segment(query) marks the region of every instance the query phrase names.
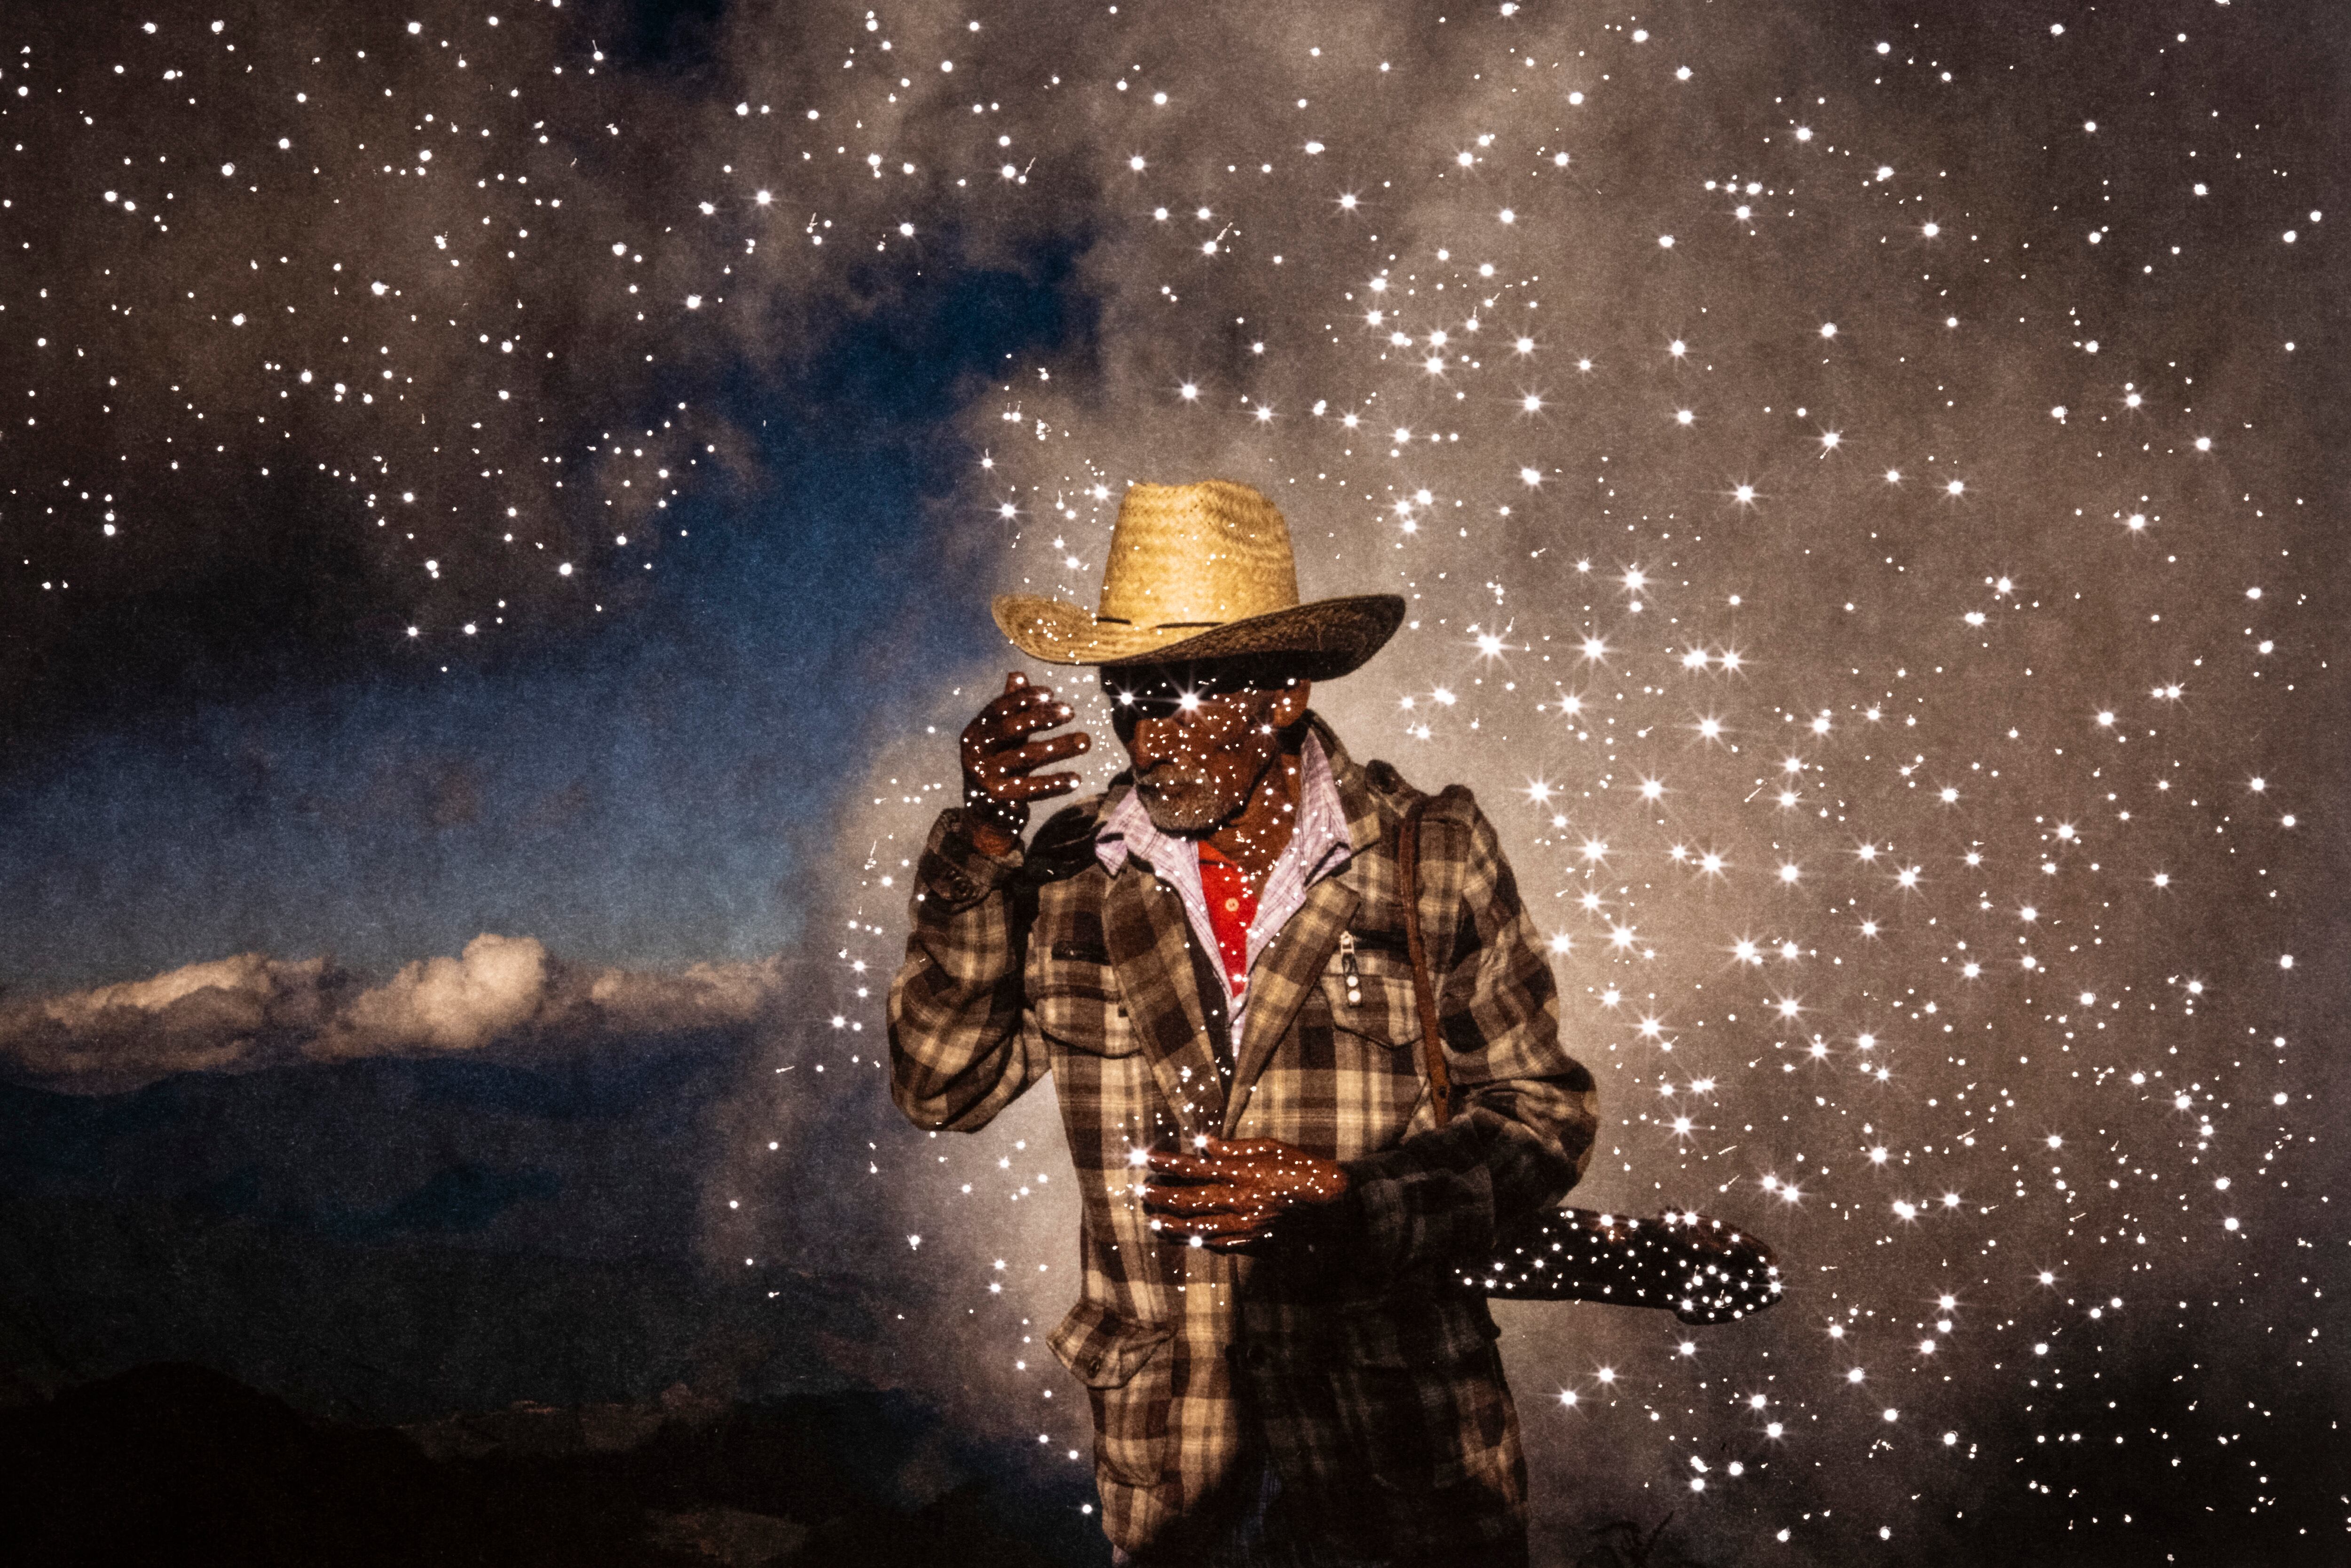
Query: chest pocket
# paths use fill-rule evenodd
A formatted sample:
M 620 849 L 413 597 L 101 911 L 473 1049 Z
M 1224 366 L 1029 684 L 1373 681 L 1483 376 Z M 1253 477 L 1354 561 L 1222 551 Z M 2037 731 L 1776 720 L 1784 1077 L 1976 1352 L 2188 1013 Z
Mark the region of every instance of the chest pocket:
M 1367 951 L 1358 948 L 1352 974 L 1344 966 L 1344 954 L 1333 959 L 1322 977 L 1322 988 L 1335 1030 L 1374 1044 L 1396 1049 L 1418 1046 L 1420 1029 L 1409 963 L 1376 950 Z
M 1041 1034 L 1057 1044 L 1097 1057 L 1122 1058 L 1140 1051 L 1142 1041 L 1131 1026 L 1114 970 L 1107 963 L 1050 955 L 1032 964 L 1027 980 L 1028 998 Z

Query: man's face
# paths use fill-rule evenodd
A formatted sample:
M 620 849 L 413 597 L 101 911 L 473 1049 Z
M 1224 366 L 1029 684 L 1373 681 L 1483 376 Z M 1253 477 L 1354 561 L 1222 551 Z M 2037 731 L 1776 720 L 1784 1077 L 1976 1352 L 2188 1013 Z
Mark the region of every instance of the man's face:
M 1102 670 L 1103 688 L 1112 704 L 1114 730 L 1129 753 L 1137 793 L 1155 826 L 1165 832 L 1197 834 L 1211 831 L 1238 815 L 1282 748 L 1281 733 L 1305 714 L 1308 685 L 1257 665 L 1226 662 L 1177 665 L 1123 666 Z

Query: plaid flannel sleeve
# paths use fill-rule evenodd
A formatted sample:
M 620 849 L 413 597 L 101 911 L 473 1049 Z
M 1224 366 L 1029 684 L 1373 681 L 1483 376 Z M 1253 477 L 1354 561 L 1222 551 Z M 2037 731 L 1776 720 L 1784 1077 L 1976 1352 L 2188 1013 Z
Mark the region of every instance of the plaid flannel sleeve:
M 1001 857 L 987 854 L 974 842 L 968 815 L 957 807 L 943 812 L 931 831 L 914 877 L 906 956 L 890 988 L 887 1014 L 893 1100 L 909 1119 L 923 1129 L 970 1131 L 983 1126 L 1049 1070 L 1043 1041 L 1024 1021 L 1023 965 L 1033 900 L 1023 896 L 1024 852 L 1018 846 Z
M 1384 1279 L 1430 1271 L 1491 1252 L 1498 1232 L 1565 1196 L 1588 1164 L 1598 1124 L 1596 1087 L 1591 1075 L 1560 1043 L 1557 988 L 1544 946 L 1526 911 L 1491 823 L 1471 804 L 1465 823 L 1456 820 L 1439 833 L 1435 812 L 1425 825 L 1422 866 L 1424 911 L 1452 898 L 1458 914 L 1448 956 L 1437 968 L 1440 1029 L 1454 1087 L 1454 1114 L 1447 1126 L 1416 1134 L 1395 1147 L 1346 1164 L 1351 1182 L 1343 1225 L 1352 1233 L 1351 1265 Z

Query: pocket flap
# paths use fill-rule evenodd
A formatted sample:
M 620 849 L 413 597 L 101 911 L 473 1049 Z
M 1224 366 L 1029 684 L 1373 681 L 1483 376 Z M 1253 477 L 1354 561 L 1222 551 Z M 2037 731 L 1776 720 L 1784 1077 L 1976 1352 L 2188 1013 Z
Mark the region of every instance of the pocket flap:
M 1325 971 L 1322 981 L 1335 1029 L 1385 1045 L 1399 1047 L 1419 1044 L 1421 1034 L 1412 977 L 1408 967 L 1400 973 L 1386 967 L 1365 964 L 1351 977 L 1334 966 Z
M 1080 1300 L 1048 1340 L 1052 1351 L 1088 1387 L 1109 1388 L 1125 1385 L 1173 1334 L 1172 1324 L 1140 1322 L 1119 1317 L 1107 1305 L 1092 1300 Z
M 1129 1025 L 1114 971 L 1106 966 L 1058 959 L 1033 972 L 1028 994 L 1040 1032 L 1061 1044 L 1097 1056 L 1115 1058 L 1132 1055 L 1142 1048 L 1142 1040 Z

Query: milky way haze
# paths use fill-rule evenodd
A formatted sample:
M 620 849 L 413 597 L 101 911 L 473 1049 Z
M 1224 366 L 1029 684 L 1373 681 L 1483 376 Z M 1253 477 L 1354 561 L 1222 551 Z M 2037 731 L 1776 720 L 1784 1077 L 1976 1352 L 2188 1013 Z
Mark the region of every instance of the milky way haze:
M 61 11 L 5 65 L 13 216 L 31 234 L 9 260 L 7 330 L 29 374 L 3 456 L 19 548 L 4 591 L 21 642 L 0 692 L 19 721 L 78 696 L 69 658 L 103 631 L 159 642 L 183 630 L 172 596 L 215 593 L 298 622 L 347 616 L 357 625 L 280 626 L 339 652 L 355 636 L 365 656 L 464 657 L 470 639 L 605 613 L 644 592 L 638 579 L 684 536 L 663 514 L 695 476 L 742 458 L 734 432 L 695 413 L 713 377 L 803 357 L 831 316 L 888 295 L 893 260 L 914 270 L 934 222 L 962 222 L 967 263 L 1032 238 L 1032 216 L 939 209 L 956 185 L 915 141 L 955 128 L 939 96 L 961 97 L 936 57 L 963 41 L 945 18 L 908 29 L 925 72 L 906 102 L 816 110 L 837 63 L 787 47 L 768 16 L 732 19 L 726 69 L 622 71 L 598 45 L 632 19 L 532 5 L 518 17 L 439 8 L 432 23 L 356 10 L 329 19 L 256 6 L 110 25 L 101 41 Z M 854 166 L 827 139 L 858 139 Z
M 474 668 L 496 643 L 621 618 L 696 535 L 679 514 L 755 462 L 743 417 L 705 413 L 710 382 L 809 356 L 842 320 L 888 314 L 921 277 L 1072 252 L 1084 330 L 966 388 L 956 420 L 973 463 L 907 534 L 958 610 L 1014 587 L 1092 603 L 1122 489 L 1221 475 L 1262 487 L 1290 517 L 1307 593 L 1404 592 L 1406 627 L 1369 667 L 1316 695 L 1355 755 L 1478 789 L 1554 949 L 1570 1047 L 1599 1074 L 1608 1122 L 1578 1203 L 1624 1213 L 1691 1203 L 1770 1237 L 1792 1288 L 1765 1318 L 1714 1331 L 1583 1305 L 1501 1308 L 1544 1542 L 1614 1519 L 1660 1522 L 1700 1561 L 1982 1561 L 1987 1529 L 2045 1561 L 2342 1550 L 2339 1157 L 2322 1144 L 2345 991 L 2340 520 L 2342 24 L 2323 7 L 1598 6 L 737 7 L 710 14 L 681 58 L 621 45 L 629 18 L 541 5 L 276 23 L 255 9 L 25 36 L 0 64 L 15 254 L 0 264 L 5 397 L 7 702 L 29 735 L 76 711 L 89 640 L 171 622 L 162 598 L 286 579 L 252 602 L 349 667 Z M 1071 1294 L 1076 1208 L 1044 1090 L 977 1139 L 919 1137 L 893 1122 L 874 1056 L 911 858 L 955 784 L 952 736 L 1013 661 L 975 643 L 857 759 L 807 942 L 833 977 L 778 1032 L 707 1189 L 712 1255 L 758 1270 L 853 1257 L 904 1293 L 872 1364 L 1082 1465 L 1085 1405 L 1041 1343 Z

